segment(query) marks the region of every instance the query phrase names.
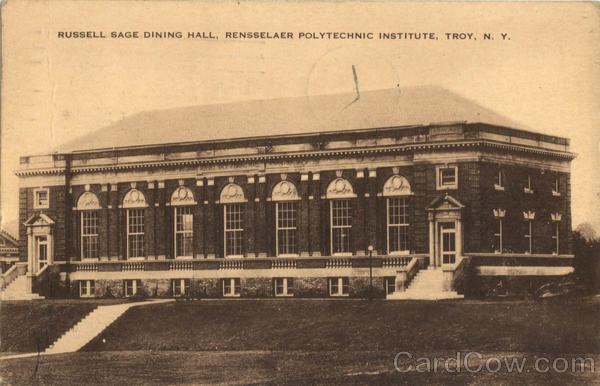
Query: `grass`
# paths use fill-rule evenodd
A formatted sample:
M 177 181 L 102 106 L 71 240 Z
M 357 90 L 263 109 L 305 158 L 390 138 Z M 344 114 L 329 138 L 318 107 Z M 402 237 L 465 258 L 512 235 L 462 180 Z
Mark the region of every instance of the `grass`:
M 376 350 L 469 350 L 562 353 L 600 353 L 600 335 L 597 330 L 600 317 L 600 299 L 589 298 L 538 302 L 482 302 L 458 301 L 436 302 L 401 302 L 350 300 L 306 300 L 184 301 L 132 308 L 99 336 L 85 347 L 84 351 L 152 350 L 193 351 L 252 350 L 353 351 Z
M 121 384 L 212 384 L 216 383 L 239 384 L 406 384 L 410 385 L 421 384 L 470 384 L 485 385 L 492 384 L 557 385 L 597 383 L 597 378 L 591 371 L 558 373 L 552 371 L 541 373 L 535 372 L 533 355 L 529 356 L 527 364 L 522 372 L 508 372 L 504 366 L 500 371 L 471 373 L 463 368 L 460 372 L 441 371 L 424 373 L 418 372 L 401 373 L 395 370 L 393 360 L 396 352 L 376 351 L 342 351 L 331 352 L 324 351 L 310 352 L 293 351 L 277 352 L 254 351 L 216 352 L 129 351 L 107 352 L 89 352 L 24 359 L 0 361 L 0 379 L 9 384 L 50 384 L 71 385 L 94 384 L 108 385 Z M 447 357 L 455 354 L 443 351 L 429 352 L 420 351 L 418 355 L 430 357 Z M 491 356 L 502 358 L 507 353 L 489 353 L 484 359 Z M 472 369 L 483 363 L 469 363 Z M 600 356 L 595 355 L 595 362 L 600 364 Z M 524 354 L 518 354 L 514 357 L 523 358 Z
M 79 353 L 18 359 L 0 360 L 0 383 L 17 384 L 177 384 L 181 383 L 302 384 L 515 384 L 585 384 L 599 381 L 591 370 L 537 373 L 533 367 L 536 357 L 562 358 L 593 357 L 596 367 L 600 366 L 600 336 L 597 332 L 600 318 L 600 297 L 581 299 L 550 299 L 538 302 L 526 301 L 488 302 L 484 301 L 403 302 L 348 300 L 225 300 L 183 301 L 132 308 Z M 473 351 L 483 354 L 483 358 L 468 363 L 473 369 L 490 357 L 527 359 L 523 372 L 509 372 L 504 365 L 499 371 L 468 372 L 464 367 L 460 372 L 439 371 L 399 373 L 394 367 L 394 356 L 401 351 L 411 352 L 414 358 L 447 358 Z
M 99 305 L 113 304 L 121 301 L 117 300 L 35 300 L 33 301 L 7 301 L 0 303 L 0 352 L 33 352 L 42 351 L 86 315 Z

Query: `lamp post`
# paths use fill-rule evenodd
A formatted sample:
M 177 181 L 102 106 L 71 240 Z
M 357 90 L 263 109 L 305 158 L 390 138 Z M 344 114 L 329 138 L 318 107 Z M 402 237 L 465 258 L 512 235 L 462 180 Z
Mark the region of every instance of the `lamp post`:
M 369 289 L 369 300 L 372 300 L 373 288 L 372 281 L 373 277 L 372 272 L 372 256 L 374 247 L 371 245 L 368 246 L 369 256 L 369 284 L 370 282 Z

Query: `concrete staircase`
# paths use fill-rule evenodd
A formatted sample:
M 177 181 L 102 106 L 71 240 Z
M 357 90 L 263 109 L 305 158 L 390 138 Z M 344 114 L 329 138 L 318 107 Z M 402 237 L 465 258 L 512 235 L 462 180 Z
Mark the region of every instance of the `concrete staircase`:
M 167 299 L 163 300 L 156 300 L 133 303 L 128 303 L 106 306 L 100 306 L 90 313 L 54 342 L 43 354 L 56 354 L 74 352 L 80 349 L 97 336 L 131 307 L 143 305 L 160 303 L 173 301 L 173 299 Z
M 34 293 L 28 293 L 28 285 L 27 280 L 32 280 L 25 275 L 20 275 L 15 278 L 5 289 L 0 292 L 0 300 L 6 301 L 9 300 L 27 300 L 44 299 L 44 297 Z
M 455 291 L 445 291 L 443 288 L 443 271 L 440 269 L 421 269 L 416 274 L 406 290 L 402 292 L 396 292 L 387 296 L 387 299 L 424 300 L 458 299 L 464 298 L 464 296 L 459 294 Z
M 55 354 L 73 352 L 77 351 L 94 338 L 124 313 L 130 306 L 130 304 L 118 304 L 120 305 L 102 306 L 98 307 L 81 320 L 69 330 L 67 331 L 50 346 L 45 352 L 47 354 Z

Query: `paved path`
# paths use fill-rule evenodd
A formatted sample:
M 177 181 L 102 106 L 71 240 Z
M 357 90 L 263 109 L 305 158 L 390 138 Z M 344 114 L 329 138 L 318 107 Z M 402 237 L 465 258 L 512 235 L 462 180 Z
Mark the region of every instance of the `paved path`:
M 174 299 L 162 299 L 160 300 L 153 300 L 131 303 L 127 303 L 105 306 L 100 306 L 95 309 L 67 331 L 43 352 L 38 355 L 46 355 L 76 352 L 97 336 L 131 307 L 152 304 L 156 304 L 174 301 Z M 0 359 L 6 359 L 23 358 L 37 356 L 39 353 L 24 353 L 0 357 Z

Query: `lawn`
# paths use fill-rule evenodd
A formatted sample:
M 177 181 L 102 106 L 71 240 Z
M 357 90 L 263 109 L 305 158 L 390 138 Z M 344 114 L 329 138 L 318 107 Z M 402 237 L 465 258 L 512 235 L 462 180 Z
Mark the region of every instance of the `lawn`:
M 32 301 L 6 301 L 0 303 L 0 352 L 33 352 L 42 351 L 52 343 L 81 319 L 99 305 L 107 305 L 123 301 L 121 300 L 36 300 Z
M 543 301 L 452 301 L 430 302 L 342 300 L 218 300 L 182 301 L 131 308 L 101 335 L 77 353 L 20 359 L 0 360 L 0 383 L 17 384 L 37 383 L 74 385 L 87 384 L 177 384 L 181 383 L 302 384 L 491 384 L 573 384 L 598 383 L 598 378 L 591 368 L 538 373 L 533 365 L 537 357 L 560 358 L 592 357 L 600 367 L 600 336 L 597 332 L 600 318 L 600 297 L 582 299 L 555 299 Z M 414 358 L 447 358 L 473 351 L 482 354 L 481 358 L 473 357 L 469 364 L 473 369 L 490 358 L 527 360 L 523 371 L 510 373 L 504 365 L 497 371 L 468 372 L 463 365 L 459 371 L 398 372 L 394 366 L 394 356 L 401 351 L 410 352 Z
M 0 382 L 17 385 L 26 384 L 72 385 L 95 384 L 105 385 L 162 384 L 310 384 L 405 384 L 409 385 L 424 384 L 464 384 L 487 385 L 492 384 L 557 385 L 598 383 L 598 376 L 590 371 L 535 372 L 533 355 L 498 353 L 487 353 L 483 360 L 493 357 L 502 358 L 507 355 L 522 358 L 527 357 L 528 361 L 522 372 L 510 372 L 504 367 L 498 371 L 483 371 L 472 373 L 463 369 L 458 372 L 441 371 L 400 373 L 394 367 L 395 352 L 379 351 L 350 351 L 342 350 L 333 352 L 323 351 L 310 352 L 296 351 L 275 352 L 255 351 L 214 352 L 182 351 L 139 351 L 89 352 L 24 359 L 0 360 Z M 432 357 L 447 357 L 455 354 L 443 351 L 427 352 L 420 351 L 417 355 Z M 470 369 L 475 369 L 483 363 L 469 362 Z M 600 363 L 600 355 L 594 355 L 595 363 Z
M 84 351 L 154 350 L 191 351 L 253 350 L 352 351 L 377 350 L 470 350 L 563 353 L 600 353 L 600 335 L 598 331 L 600 316 L 600 298 L 588 298 L 537 302 L 525 301 L 496 302 L 454 301 L 432 302 L 409 301 L 319 300 L 243 300 L 183 301 L 132 308 L 86 347 Z

